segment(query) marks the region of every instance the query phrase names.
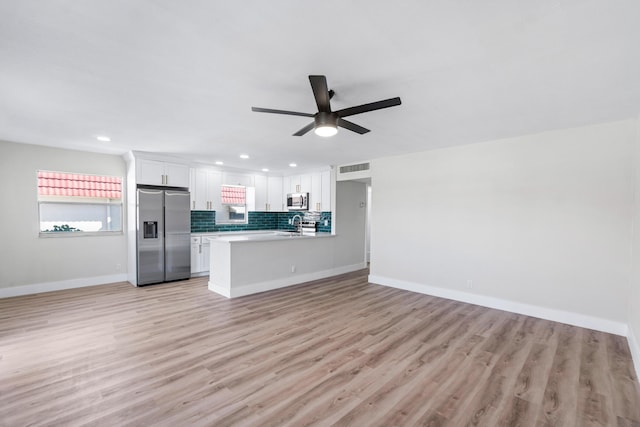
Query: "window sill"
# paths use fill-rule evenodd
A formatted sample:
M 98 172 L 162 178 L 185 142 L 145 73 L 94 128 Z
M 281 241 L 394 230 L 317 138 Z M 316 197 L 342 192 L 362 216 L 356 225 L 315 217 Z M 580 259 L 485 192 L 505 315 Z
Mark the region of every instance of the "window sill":
M 39 238 L 55 238 L 78 237 L 106 236 L 123 235 L 123 231 L 113 231 L 91 232 L 85 232 L 79 231 L 77 232 L 39 232 Z

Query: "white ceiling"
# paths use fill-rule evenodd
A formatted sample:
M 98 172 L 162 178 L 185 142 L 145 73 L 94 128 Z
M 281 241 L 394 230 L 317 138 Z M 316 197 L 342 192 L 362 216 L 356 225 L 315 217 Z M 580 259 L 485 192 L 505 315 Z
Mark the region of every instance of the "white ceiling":
M 112 153 L 134 150 L 166 153 L 204 162 L 223 160 L 227 165 L 258 170 L 266 166 L 276 172 L 286 170 L 288 162 L 297 162 L 301 169 L 355 161 L 633 117 L 640 112 L 640 1 L 632 0 L 365 1 L 325 0 L 321 1 L 69 0 L 0 0 L 0 140 Z M 343 129 L 334 138 L 324 139 L 311 133 L 299 138 L 291 135 L 311 121 L 307 118 L 250 112 L 252 106 L 316 113 L 316 108 L 307 75 L 324 74 L 336 94 L 331 103 L 334 110 L 397 96 L 402 97 L 402 106 L 351 116 L 350 120 L 372 130 L 362 136 Z M 94 136 L 104 134 L 113 138 L 109 143 L 97 142 Z M 250 160 L 238 159 L 239 153 L 249 153 Z

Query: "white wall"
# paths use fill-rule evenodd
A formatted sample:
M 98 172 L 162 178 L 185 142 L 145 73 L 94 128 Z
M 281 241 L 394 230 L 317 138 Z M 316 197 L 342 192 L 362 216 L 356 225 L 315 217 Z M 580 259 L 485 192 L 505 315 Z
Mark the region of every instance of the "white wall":
M 38 233 L 39 229 L 37 199 L 37 169 L 80 173 L 125 176 L 125 164 L 122 157 L 77 151 L 49 148 L 34 145 L 18 144 L 0 141 L 0 185 L 2 197 L 0 216 L 2 243 L 0 247 L 0 297 L 94 284 L 126 280 L 126 235 L 82 237 L 61 237 L 39 238 Z
M 611 123 L 375 160 L 372 164 L 373 199 L 372 204 L 371 281 L 504 308 L 626 335 L 628 299 L 630 295 L 630 282 L 633 206 L 633 150 L 636 120 Z

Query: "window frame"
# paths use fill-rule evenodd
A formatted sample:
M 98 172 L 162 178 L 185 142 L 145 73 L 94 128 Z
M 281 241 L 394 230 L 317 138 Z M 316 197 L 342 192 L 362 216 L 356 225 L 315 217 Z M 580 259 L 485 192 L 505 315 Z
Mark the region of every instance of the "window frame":
M 43 170 L 36 170 L 36 176 L 37 214 L 38 218 L 37 222 L 38 236 L 42 238 L 77 237 L 123 235 L 125 230 L 124 192 L 125 188 L 124 182 L 124 178 L 120 176 L 70 172 L 54 172 Z M 87 231 L 82 230 L 74 231 L 42 231 L 43 226 L 42 209 L 43 205 L 84 206 L 105 206 L 105 208 L 117 209 L 119 214 L 120 226 L 118 230 L 109 230 Z M 115 178 L 119 180 L 120 194 L 120 198 L 112 198 L 77 196 L 67 195 L 63 196 L 57 195 L 41 195 L 39 182 L 40 172 L 51 173 L 58 173 L 66 175 L 77 175 L 110 178 Z

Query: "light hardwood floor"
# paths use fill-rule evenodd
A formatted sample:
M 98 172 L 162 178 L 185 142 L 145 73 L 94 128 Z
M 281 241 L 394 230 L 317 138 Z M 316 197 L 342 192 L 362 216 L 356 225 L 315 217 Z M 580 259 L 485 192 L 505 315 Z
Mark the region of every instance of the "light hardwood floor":
M 618 336 L 366 283 L 366 270 L 295 287 L 229 300 L 208 291 L 205 278 L 141 288 L 122 283 L 0 300 L 0 425 L 185 426 L 189 425 L 236 426 L 400 426 L 431 425 L 536 426 L 640 425 L 640 391 L 625 338 Z

